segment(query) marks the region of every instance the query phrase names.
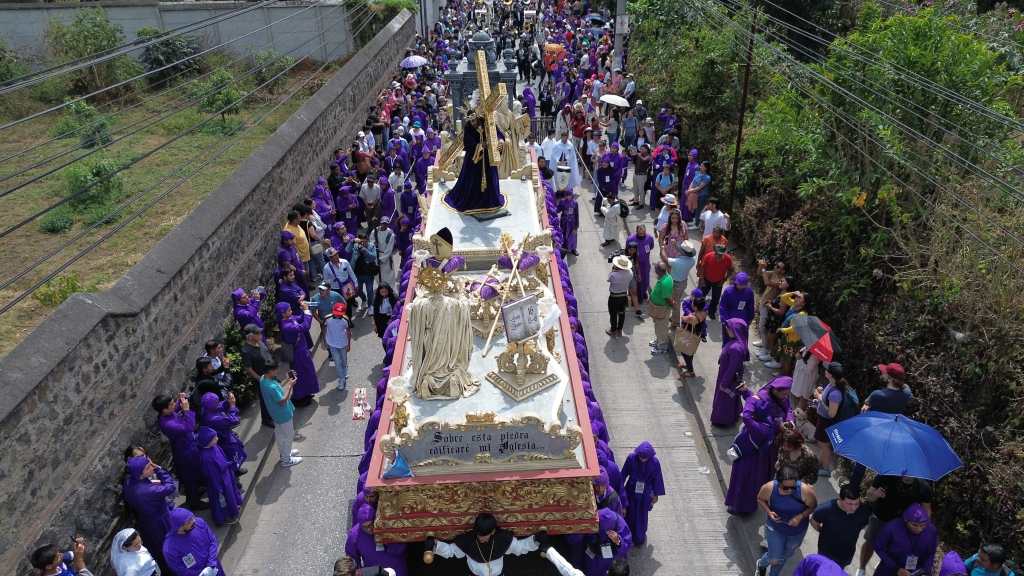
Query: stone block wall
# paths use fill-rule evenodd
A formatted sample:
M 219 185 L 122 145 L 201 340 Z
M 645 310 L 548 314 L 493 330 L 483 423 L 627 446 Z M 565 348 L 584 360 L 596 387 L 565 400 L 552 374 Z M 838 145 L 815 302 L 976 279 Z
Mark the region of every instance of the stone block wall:
M 415 16 L 403 11 L 298 110 L 233 175 L 107 292 L 74 295 L 61 305 L 48 320 L 0 362 L 0 550 L 0 565 L 27 574 L 26 556 L 37 545 L 49 541 L 67 546 L 73 533 L 83 534 L 93 543 L 106 541 L 121 519 L 120 482 L 123 449 L 132 443 L 155 447 L 162 444 L 149 403 L 154 395 L 181 390 L 205 340 L 221 333 L 224 320 L 230 316 L 230 289 L 268 283 L 273 267 L 278 234 L 288 208 L 311 190 L 316 177 L 325 172 L 334 147 L 347 145 L 364 123 L 367 108 L 390 79 L 415 33 Z M 105 572 L 107 561 L 95 547 L 89 565 L 98 574 Z

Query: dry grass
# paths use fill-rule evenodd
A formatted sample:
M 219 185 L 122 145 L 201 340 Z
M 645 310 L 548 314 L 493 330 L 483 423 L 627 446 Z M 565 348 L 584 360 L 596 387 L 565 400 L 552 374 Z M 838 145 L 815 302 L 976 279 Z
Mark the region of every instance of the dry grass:
M 110 287 L 157 242 L 227 178 L 305 101 L 309 93 L 304 89 L 256 126 L 232 137 L 194 132 L 124 171 L 126 197 L 157 187 L 125 211 L 130 213 L 183 176 L 214 152 L 229 139 L 236 142 L 219 160 L 208 166 L 106 242 L 73 265 L 65 273 L 77 274 L 83 285 L 103 289 Z M 41 232 L 37 219 L 0 240 L 0 265 L 5 281 L 37 259 L 66 243 L 86 226 L 79 221 L 68 231 L 57 235 Z M 5 229 L 63 197 L 64 182 L 62 170 L 0 199 L 0 229 Z M 117 158 L 135 157 L 171 139 L 173 135 L 203 118 L 187 110 L 109 147 L 105 154 Z M 29 297 L 2 316 L 0 324 L 0 356 L 5 355 L 48 316 L 52 309 Z M 0 158 L 50 139 L 50 130 L 59 117 L 52 114 L 7 130 L 0 141 Z M 109 230 L 110 223 L 88 234 L 15 284 L 0 292 L 0 302 L 6 303 L 63 263 L 71 256 Z M 253 96 L 238 117 L 248 125 L 264 115 L 289 92 L 307 79 L 311 72 L 303 71 L 292 75 L 277 95 Z M 79 142 L 73 138 L 54 142 L 27 155 L 0 165 L 0 178 L 65 150 L 77 148 Z M 115 139 L 125 125 L 168 111 L 179 96 L 172 92 L 138 107 L 119 117 L 113 129 Z M 0 192 L 83 153 L 78 151 L 25 175 L 0 183 Z

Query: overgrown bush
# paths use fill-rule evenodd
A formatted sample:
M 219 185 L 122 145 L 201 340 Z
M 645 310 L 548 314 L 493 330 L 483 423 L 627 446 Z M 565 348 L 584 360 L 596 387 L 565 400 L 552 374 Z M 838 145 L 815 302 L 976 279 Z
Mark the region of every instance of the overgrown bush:
M 94 291 L 97 286 L 83 284 L 79 276 L 75 272 L 70 274 L 59 276 L 43 285 L 32 294 L 33 298 L 45 306 L 53 308 L 59 305 L 74 293 L 79 292 Z
M 109 206 L 121 199 L 124 193 L 124 176 L 117 171 L 123 166 L 120 161 L 108 158 L 101 158 L 89 163 L 84 162 L 74 164 L 66 169 L 64 176 L 66 186 L 65 194 L 72 198 L 67 204 L 72 207 L 79 213 L 85 213 L 89 211 L 95 211 L 98 207 Z M 93 216 L 89 218 L 94 222 L 99 220 Z
M 146 77 L 151 85 L 158 85 L 173 77 L 184 78 L 191 74 L 197 73 L 201 68 L 201 63 L 198 58 L 189 58 L 200 52 L 198 39 L 190 36 L 177 36 L 159 41 L 144 48 L 140 58 L 146 71 L 150 72 L 168 66 L 162 70 L 152 73 Z M 137 37 L 141 40 L 149 40 L 163 33 L 160 29 L 145 26 L 137 31 Z
M 271 50 L 265 50 L 257 53 L 254 57 L 254 65 L 259 67 L 254 76 L 254 81 L 258 87 L 269 81 L 262 89 L 274 94 L 283 86 L 287 83 L 288 75 L 280 73 L 295 63 L 295 58 L 288 56 L 282 56 Z M 270 80 L 279 74 L 282 74 L 272 81 Z
M 102 8 L 86 8 L 77 11 L 74 20 L 68 25 L 56 20 L 51 20 L 46 35 L 48 45 L 55 58 L 62 62 L 75 60 L 113 49 L 125 41 L 121 26 L 111 23 Z M 110 60 L 72 72 L 62 79 L 71 89 L 72 94 L 80 94 L 89 93 L 125 80 L 141 73 L 141 66 L 129 56 L 119 56 Z M 103 93 L 105 98 L 117 97 L 133 90 L 133 82 Z
M 91 148 L 108 144 L 113 140 L 110 131 L 111 120 L 109 116 L 101 114 L 92 106 L 83 100 L 77 100 L 66 106 L 62 117 L 54 126 L 51 132 L 55 137 L 68 138 L 77 135 L 82 147 Z
M 192 85 L 191 94 L 193 98 L 199 98 L 199 110 L 211 114 L 215 113 L 220 115 L 219 127 L 224 131 L 229 133 L 232 129 L 227 120 L 227 116 L 239 113 L 242 105 L 241 100 L 243 93 L 232 73 L 226 69 L 221 68 L 215 71 L 203 81 Z
M 0 40 L 0 84 L 7 82 L 24 74 L 27 72 L 27 68 L 19 61 L 15 52 L 7 47 L 1 38 Z
M 74 223 L 74 214 L 72 209 L 65 204 L 49 212 L 40 219 L 39 224 L 40 230 L 46 233 L 55 234 L 63 233 L 71 228 Z

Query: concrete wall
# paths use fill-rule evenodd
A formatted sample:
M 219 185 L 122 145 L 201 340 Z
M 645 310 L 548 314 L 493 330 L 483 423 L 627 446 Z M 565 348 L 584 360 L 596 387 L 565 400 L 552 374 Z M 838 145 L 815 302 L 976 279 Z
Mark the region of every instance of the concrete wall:
M 338 58 L 352 51 L 348 12 L 341 1 L 331 0 L 315 7 L 308 1 L 282 2 L 237 16 L 200 29 L 191 35 L 199 38 L 203 48 L 219 45 L 264 27 L 270 27 L 242 38 L 226 46 L 224 50 L 236 53 L 269 50 L 297 57 L 312 53 L 314 58 L 321 61 Z M 127 41 L 134 40 L 140 28 L 149 27 L 168 30 L 229 13 L 253 5 L 245 2 L 158 2 L 153 0 L 97 1 L 89 4 L 31 3 L 0 4 L 0 38 L 30 64 L 38 67 L 43 64 L 46 54 L 45 34 L 51 20 L 67 23 L 74 19 L 76 12 L 84 7 L 102 6 L 110 21 L 121 26 Z M 137 56 L 141 50 L 132 53 Z
M 72 533 L 77 531 L 96 543 L 109 536 L 121 510 L 119 484 L 123 448 L 133 443 L 151 446 L 160 444 L 149 402 L 155 394 L 180 390 L 206 338 L 222 333 L 223 321 L 230 316 L 230 289 L 268 283 L 280 227 L 288 207 L 312 189 L 315 176 L 325 172 L 332 149 L 351 140 L 364 123 L 366 110 L 384 84 L 390 81 L 415 29 L 415 17 L 404 11 L 364 47 L 321 89 L 287 120 L 256 153 L 159 243 L 111 289 L 102 293 L 73 295 L 49 319 L 0 362 L 0 529 L 0 573 L 22 566 L 28 552 L 44 540 L 67 544 Z M 107 564 L 104 558 L 94 555 L 94 570 Z

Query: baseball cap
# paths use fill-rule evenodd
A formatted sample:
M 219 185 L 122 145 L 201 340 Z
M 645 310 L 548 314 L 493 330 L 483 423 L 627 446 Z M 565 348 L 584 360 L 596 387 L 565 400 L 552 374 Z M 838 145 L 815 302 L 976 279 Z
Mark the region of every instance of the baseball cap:
M 901 381 L 905 380 L 905 371 L 903 366 L 898 363 L 890 363 L 888 364 L 883 364 L 876 366 L 879 372 Z

